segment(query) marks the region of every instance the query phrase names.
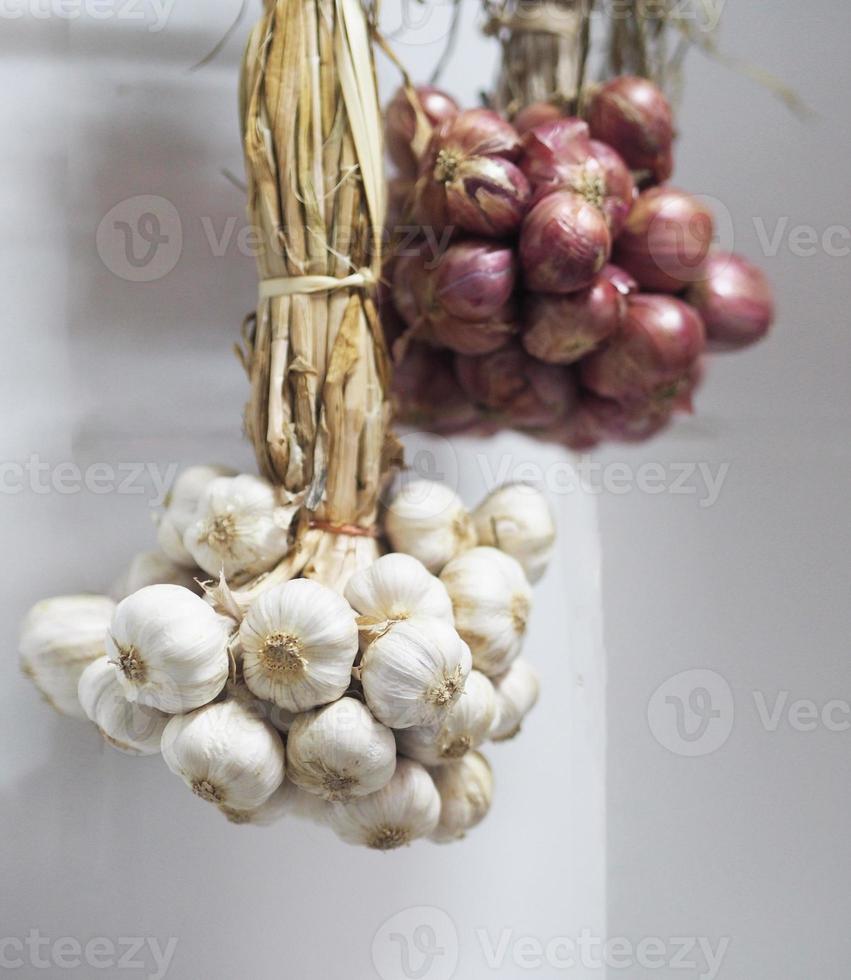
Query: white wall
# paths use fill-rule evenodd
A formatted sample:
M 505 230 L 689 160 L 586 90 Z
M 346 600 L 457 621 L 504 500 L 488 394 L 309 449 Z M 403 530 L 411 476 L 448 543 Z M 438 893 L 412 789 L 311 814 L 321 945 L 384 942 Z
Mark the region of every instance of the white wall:
M 140 495 L 25 491 L 0 497 L 0 519 L 8 570 L 0 605 L 8 674 L 0 690 L 0 819 L 2 826 L 0 925 L 0 957 L 16 962 L 15 940 L 103 939 L 117 945 L 123 936 L 176 944 L 167 975 L 175 980 L 402 977 L 396 933 L 408 937 L 411 976 L 448 977 L 454 969 L 468 980 L 515 975 L 523 940 L 605 935 L 604 674 L 596 500 L 580 493 L 555 501 L 565 547 L 538 592 L 527 652 L 545 681 L 542 702 L 521 739 L 492 752 L 498 789 L 491 819 L 462 845 L 443 849 L 424 844 L 390 857 L 350 849 L 321 829 L 295 823 L 267 830 L 234 827 L 188 793 L 157 759 L 133 760 L 112 751 L 86 726 L 53 716 L 17 670 L 14 637 L 24 609 L 41 595 L 105 588 L 132 553 L 153 541 L 146 501 L 155 493 L 150 479 L 136 482 Z M 68 459 L 84 469 L 95 463 L 169 465 L 211 459 L 253 466 L 239 430 L 247 384 L 230 350 L 256 287 L 253 261 L 240 253 L 235 236 L 217 256 L 209 235 L 237 234 L 243 223 L 243 198 L 220 171 L 243 172 L 234 111 L 238 42 L 200 74 L 187 71 L 223 34 L 238 5 L 197 1 L 175 6 L 163 32 L 127 19 L 11 20 L 2 29 L 3 119 L 7 142 L 2 161 L 4 325 L 2 460 L 25 461 L 34 453 L 53 466 Z M 156 255 L 177 264 L 155 283 L 135 282 L 119 242 L 98 251 L 95 234 L 102 219 L 136 221 L 141 193 L 172 201 L 181 223 L 182 248 L 161 201 L 155 207 L 171 240 Z M 444 442 L 416 443 L 473 503 L 490 483 L 481 445 L 468 444 L 461 458 Z M 513 476 L 529 460 L 549 471 L 564 462 L 560 454 L 510 437 L 487 449 Z M 53 945 L 23 952 L 18 976 L 100 976 L 90 964 L 65 969 Z M 488 81 L 484 68 L 470 74 L 460 63 L 466 97 Z M 157 974 L 153 948 L 145 945 L 137 975 Z M 405 60 L 433 59 L 435 49 L 416 44 Z M 487 961 L 492 942 L 502 965 L 495 971 Z M 575 976 L 600 976 L 600 970 L 575 970 Z M 547 964 L 536 975 L 555 975 Z

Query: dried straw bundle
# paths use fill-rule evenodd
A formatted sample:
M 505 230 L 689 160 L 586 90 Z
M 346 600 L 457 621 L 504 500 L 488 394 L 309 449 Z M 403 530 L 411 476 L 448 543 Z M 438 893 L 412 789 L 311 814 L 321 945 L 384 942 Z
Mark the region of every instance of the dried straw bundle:
M 259 257 L 260 296 L 252 328 L 247 332 L 245 362 L 252 386 L 245 422 L 262 473 L 303 507 L 296 544 L 285 562 L 248 591 L 301 574 L 338 587 L 355 568 L 368 564 L 378 556 L 373 535 L 379 491 L 396 449 L 389 431 L 389 361 L 372 296 L 381 266 L 381 236 L 385 206 L 380 113 L 366 16 L 359 0 L 277 0 L 269 2 L 247 45 L 241 81 L 241 114 L 248 179 L 248 211 L 263 244 Z

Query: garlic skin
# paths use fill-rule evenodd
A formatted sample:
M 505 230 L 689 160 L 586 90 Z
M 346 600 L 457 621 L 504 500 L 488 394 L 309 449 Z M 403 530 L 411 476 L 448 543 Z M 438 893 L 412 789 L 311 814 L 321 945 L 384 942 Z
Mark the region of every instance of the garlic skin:
M 538 676 L 531 666 L 523 658 L 517 658 L 506 674 L 494 681 L 497 705 L 496 720 L 491 732 L 491 739 L 495 742 L 507 741 L 515 737 L 519 732 L 525 717 L 537 703 L 540 688 Z
M 113 667 L 105 656 L 92 662 L 81 675 L 78 686 L 78 698 L 83 710 L 90 721 L 94 723 L 105 740 L 116 749 L 130 755 L 144 756 L 159 754 L 163 730 L 169 720 L 169 716 L 157 710 L 127 701 Z
M 452 489 L 441 483 L 424 480 L 416 480 L 404 485 L 389 506 L 385 519 L 385 530 L 394 550 L 416 557 L 430 572 L 437 573 L 454 557 L 475 546 L 476 538 L 472 518 L 459 497 Z
M 451 601 L 444 585 L 417 559 L 404 553 L 390 553 L 352 575 L 345 590 L 346 599 L 359 615 L 380 626 L 420 616 L 438 618 L 454 626 L 454 620 Z
M 450 708 L 439 727 L 419 727 L 409 728 L 397 733 L 397 742 L 400 753 L 430 767 L 442 766 L 458 760 L 471 750 L 482 744 L 489 738 L 497 713 L 497 702 L 493 684 L 485 675 L 476 670 L 472 670 L 466 682 L 463 693 Z
M 80 677 L 87 666 L 106 653 L 107 633 L 115 607 L 113 600 L 105 596 L 91 595 L 71 595 L 40 600 L 28 611 L 21 625 L 19 645 L 21 671 L 28 676 L 47 701 L 61 714 L 85 719 L 85 713 L 78 700 L 77 689 Z
M 360 665 L 360 676 L 367 705 L 378 720 L 390 728 L 403 729 L 415 726 L 439 725 L 453 704 L 461 695 L 472 665 L 470 650 L 455 630 L 443 620 L 423 617 L 416 617 L 392 625 L 368 646 Z
M 298 787 L 332 802 L 344 802 L 367 795 L 380 789 L 392 778 L 396 765 L 396 744 L 392 731 L 377 721 L 364 704 L 352 697 L 345 697 L 336 702 L 297 716 L 290 729 L 287 742 L 288 758 L 288 776 Z
M 138 553 L 114 584 L 111 590 L 112 596 L 118 601 L 150 585 L 161 584 L 173 584 L 182 586 L 198 594 L 202 592 L 195 578 L 202 573 L 192 564 L 191 568 L 175 562 L 163 552 L 155 550 Z
M 247 686 L 256 696 L 292 712 L 301 712 L 335 700 L 344 694 L 350 683 L 353 664 L 358 651 L 358 632 L 355 614 L 347 602 L 335 591 L 309 579 L 295 579 L 282 585 L 269 588 L 255 599 L 239 629 L 239 639 L 243 660 L 243 675 Z
M 251 810 L 239 810 L 225 806 L 219 807 L 229 822 L 240 825 L 265 827 L 273 825 L 291 817 L 320 824 L 327 824 L 329 805 L 326 801 L 297 787 L 289 778 L 285 777 L 281 785 L 263 805 Z
M 381 789 L 365 797 L 348 802 L 332 804 L 329 815 L 330 824 L 340 838 L 349 843 L 379 850 L 389 850 L 404 846 L 416 839 L 427 837 L 435 830 L 440 816 L 440 798 L 431 777 L 425 768 L 413 760 L 399 758 L 393 778 Z
M 439 843 L 448 843 L 464 838 L 467 832 L 483 821 L 490 809 L 493 793 L 493 779 L 491 767 L 486 758 L 479 752 L 469 752 L 462 759 L 432 771 L 432 776 L 441 800 L 440 820 L 430 839 Z
M 531 607 L 531 588 L 522 567 L 514 558 L 493 547 L 477 547 L 450 562 L 440 576 L 452 599 L 457 631 L 471 648 L 474 666 L 491 678 L 505 672 L 520 652 Z
M 169 720 L 163 733 L 161 747 L 164 760 L 173 773 L 181 777 L 197 796 L 218 806 L 237 811 L 252 811 L 263 805 L 282 784 L 285 770 L 285 749 L 280 736 L 270 724 L 249 711 L 239 701 L 231 700 L 207 705 L 189 714 L 175 716 Z
M 256 575 L 270 569 L 286 555 L 290 547 L 289 529 L 296 511 L 295 507 L 282 505 L 274 487 L 263 479 L 245 473 L 234 477 L 218 477 L 206 486 L 198 503 L 193 520 L 186 529 L 183 540 L 185 547 L 197 565 L 211 575 L 223 574 L 227 579 Z
M 127 700 L 155 708 L 169 714 L 190 711 L 208 703 L 219 694 L 226 682 L 229 670 L 228 641 L 234 623 L 217 613 L 197 595 L 180 586 L 162 584 L 149 586 L 124 599 L 116 608 L 107 637 L 107 654 L 114 667 Z
M 165 555 L 175 563 L 191 568 L 195 568 L 195 562 L 184 545 L 183 538 L 188 527 L 193 522 L 199 501 L 207 486 L 216 478 L 236 475 L 234 471 L 225 467 L 214 465 L 196 465 L 183 470 L 177 477 L 167 497 L 165 511 L 159 518 L 157 535 L 159 547 Z
M 526 484 L 514 483 L 497 488 L 472 513 L 479 544 L 495 547 L 516 559 L 522 566 L 529 582 L 534 584 L 542 577 L 550 560 L 556 541 L 556 528 L 552 511 L 545 497 L 536 489 Z

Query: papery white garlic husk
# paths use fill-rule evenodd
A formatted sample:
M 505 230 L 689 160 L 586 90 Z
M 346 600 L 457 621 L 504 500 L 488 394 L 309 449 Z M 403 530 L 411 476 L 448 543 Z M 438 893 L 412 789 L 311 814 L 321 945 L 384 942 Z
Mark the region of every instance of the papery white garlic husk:
M 106 653 L 107 633 L 116 604 L 109 597 L 96 595 L 71 595 L 40 600 L 28 611 L 21 625 L 19 645 L 21 670 L 28 676 L 47 701 L 60 713 L 74 717 L 86 718 L 76 693 L 80 676 L 89 664 Z
M 107 641 L 107 653 L 114 666 L 126 698 L 171 714 L 193 710 L 213 700 L 224 687 L 229 671 L 228 642 L 236 624 L 217 613 L 202 599 L 187 589 L 174 585 L 152 585 L 137 592 L 118 603 L 110 626 Z
M 224 806 L 220 808 L 228 821 L 235 824 L 253 826 L 271 826 L 285 819 L 293 818 L 325 826 L 328 821 L 330 805 L 326 800 L 305 791 L 295 785 L 289 778 L 285 777 L 281 785 L 264 804 L 252 810 L 238 810 Z
M 468 677 L 462 694 L 451 707 L 439 727 L 415 727 L 397 732 L 398 749 L 403 755 L 413 758 L 427 766 L 439 766 L 459 759 L 470 750 L 479 746 L 489 738 L 496 716 L 496 697 L 492 682 L 479 671 L 473 670 Z
M 457 494 L 445 484 L 424 480 L 416 480 L 404 485 L 389 505 L 385 518 L 385 530 L 394 550 L 416 557 L 430 572 L 439 573 L 450 560 L 476 544 L 475 530 L 471 516 Z
M 473 517 L 479 543 L 495 547 L 516 559 L 522 566 L 530 583 L 536 583 L 546 570 L 556 542 L 556 527 L 552 511 L 544 495 L 534 487 L 520 483 L 511 483 L 496 489 L 475 509 Z
M 127 701 L 114 668 L 104 656 L 88 665 L 81 676 L 78 685 L 78 698 L 85 714 L 97 727 L 106 741 L 116 749 L 131 755 L 159 755 L 162 735 L 170 716 L 153 708 Z
M 457 631 L 470 646 L 475 667 L 490 677 L 503 673 L 520 653 L 531 607 L 531 589 L 523 569 L 515 559 L 494 548 L 478 547 L 463 554 L 448 564 L 440 576 L 452 600 Z
M 332 802 L 343 802 L 375 792 L 387 783 L 394 773 L 396 764 L 396 744 L 392 731 L 377 721 L 363 703 L 352 697 L 344 697 L 336 702 L 297 716 L 290 729 L 287 742 L 288 758 L 288 776 L 299 787 Z
M 493 778 L 491 768 L 487 760 L 481 753 L 472 751 L 459 760 L 431 771 L 441 802 L 440 819 L 431 839 L 440 843 L 448 843 L 462 838 L 485 818 L 490 809 L 493 793 Z
M 380 558 L 367 567 L 355 572 L 349 580 L 344 596 L 361 617 L 362 630 L 367 626 L 380 629 L 391 623 L 419 616 L 435 617 L 454 625 L 454 620 L 451 601 L 445 587 L 438 578 L 431 574 L 419 560 L 407 554 L 391 553 Z M 371 630 L 364 629 L 368 636 Z
M 346 842 L 380 850 L 389 850 L 407 845 L 414 840 L 429 836 L 437 826 L 440 813 L 440 799 L 431 776 L 421 764 L 407 758 L 399 758 L 394 775 L 383 788 L 367 796 L 344 803 L 332 803 L 328 819 L 335 832 Z
M 228 579 L 260 574 L 270 569 L 286 555 L 290 547 L 290 527 L 297 508 L 267 481 L 248 473 L 229 478 L 223 477 L 212 480 L 205 489 L 198 503 L 193 521 L 189 524 L 184 535 L 185 547 L 200 568 L 212 575 L 224 574 Z
M 355 613 L 341 596 L 329 588 L 308 579 L 296 579 L 282 585 L 270 587 L 255 599 L 239 629 L 239 644 L 241 648 L 245 683 L 257 696 L 294 712 L 304 711 L 338 699 L 349 688 L 352 668 L 358 649 L 358 633 Z
M 216 478 L 234 476 L 236 472 L 223 466 L 211 465 L 196 465 L 188 468 L 179 473 L 166 500 L 165 510 L 158 520 L 158 543 L 164 554 L 174 562 L 191 568 L 195 568 L 195 562 L 185 546 L 183 540 L 185 532 L 194 519 L 197 506 L 206 488 Z
M 504 675 L 494 680 L 497 705 L 497 714 L 490 738 L 496 742 L 509 740 L 519 733 L 524 718 L 535 705 L 539 695 L 539 680 L 533 668 L 523 658 L 518 658 Z
M 285 771 L 285 749 L 281 737 L 269 723 L 258 717 L 237 700 L 228 700 L 207 705 L 193 712 L 171 718 L 165 728 L 162 739 L 162 754 L 169 768 L 183 779 L 196 795 L 207 801 L 234 811 L 251 811 L 263 805 L 282 784 Z
M 112 587 L 111 594 L 118 601 L 150 585 L 161 584 L 173 584 L 182 586 L 197 594 L 201 594 L 201 588 L 198 584 L 197 577 L 206 577 L 194 564 L 191 568 L 175 562 L 161 551 L 154 550 L 142 552 L 136 555 Z
M 439 725 L 451 707 L 459 699 L 472 666 L 470 650 L 453 627 L 443 620 L 425 617 L 416 617 L 392 625 L 367 647 L 360 666 L 360 676 L 367 705 L 378 720 L 389 727 L 397 729 L 428 725 Z

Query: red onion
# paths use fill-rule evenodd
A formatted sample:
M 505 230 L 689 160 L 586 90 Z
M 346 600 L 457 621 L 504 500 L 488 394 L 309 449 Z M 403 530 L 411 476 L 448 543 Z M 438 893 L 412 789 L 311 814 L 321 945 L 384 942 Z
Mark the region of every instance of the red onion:
M 430 336 L 433 343 L 460 354 L 475 355 L 487 354 L 499 350 L 507 345 L 518 330 L 515 309 L 508 303 L 505 307 L 484 320 L 466 320 L 446 314 L 437 314 L 432 317 L 430 324 Z
M 625 300 L 609 280 L 601 276 L 589 288 L 566 296 L 543 294 L 529 294 L 524 310 L 522 343 L 527 352 L 538 359 L 551 364 L 570 364 L 585 356 L 618 329 L 625 310 Z
M 533 128 L 543 124 L 553 122 L 563 117 L 564 113 L 554 104 L 546 102 L 537 102 L 524 107 L 514 116 L 512 123 L 518 134 L 522 136 Z
M 435 264 L 422 254 L 401 257 L 396 261 L 393 273 L 393 295 L 395 307 L 411 329 L 414 338 L 467 354 L 488 353 L 506 345 L 516 331 L 516 319 L 509 303 L 513 292 L 515 277 L 514 252 L 493 242 L 470 240 L 452 244 Z
M 471 239 L 450 245 L 438 262 L 431 275 L 434 285 L 434 299 L 449 315 L 468 320 L 484 320 L 497 313 L 511 298 L 515 283 L 515 259 L 513 250 L 489 241 Z
M 418 343 L 411 343 L 404 357 L 394 370 L 394 399 L 399 420 L 415 427 L 443 433 L 451 433 L 471 429 L 479 420 L 479 413 L 462 390 L 454 374 L 452 355 Z
M 606 222 L 601 212 L 579 195 L 568 192 L 555 192 L 540 200 L 528 214 L 522 226 L 519 244 L 519 255 L 527 286 L 534 291 L 556 293 L 571 293 L 589 286 L 608 260 L 611 248 L 611 240 Z
M 397 91 L 385 112 L 385 131 L 388 154 L 402 176 L 412 178 L 416 175 L 419 162 L 414 152 L 413 145 L 417 129 L 417 116 L 404 86 Z M 433 128 L 460 113 L 460 108 L 451 96 L 439 89 L 432 86 L 420 86 L 415 89 L 425 120 Z
M 561 436 L 569 447 L 580 450 L 589 449 L 604 440 L 627 442 L 638 442 L 646 440 L 657 434 L 668 426 L 675 412 L 672 405 L 650 400 L 625 404 L 583 391 L 576 411 L 562 429 Z
M 509 237 L 517 230 L 528 207 L 530 190 L 527 180 L 512 160 L 517 157 L 520 148 L 517 134 L 511 125 L 490 110 L 476 109 L 463 112 L 443 124 L 435 133 L 422 163 L 416 192 L 415 213 L 421 224 L 443 228 L 453 226 L 472 233 L 497 238 Z
M 506 424 L 519 428 L 538 429 L 548 428 L 567 416 L 575 403 L 575 385 L 571 373 L 565 368 L 544 364 L 532 358 L 518 346 L 512 346 L 482 357 L 456 356 L 455 365 L 456 375 L 463 389 L 473 403 L 488 413 L 504 420 Z
M 609 262 L 601 271 L 601 275 L 610 281 L 622 296 L 627 296 L 639 290 L 639 286 L 636 280 L 624 270 Z
M 631 76 L 620 76 L 603 85 L 594 95 L 589 106 L 588 120 L 592 137 L 607 144 L 619 153 L 631 170 L 644 172 L 650 182 L 660 183 L 669 178 L 672 170 L 673 117 L 670 106 L 660 89 L 650 80 Z
M 664 403 L 675 403 L 680 396 L 693 388 L 698 360 L 705 347 L 705 332 L 702 320 L 693 308 L 673 297 L 645 294 L 636 294 L 627 298 L 627 310 L 621 328 L 601 350 L 592 354 L 580 363 L 580 382 L 592 392 L 602 397 L 624 402 L 641 402 L 651 398 Z
M 616 245 L 615 261 L 634 277 L 644 289 L 657 292 L 679 292 L 702 277 L 702 268 L 708 254 L 714 234 L 714 224 L 711 212 L 696 198 L 684 192 L 661 186 L 642 193 L 633 207 Z
M 704 320 L 710 345 L 715 348 L 735 348 L 745 346 L 763 338 L 773 322 L 774 308 L 771 287 L 761 270 L 743 257 L 735 254 L 718 252 L 709 256 L 704 266 L 702 278 L 689 288 L 686 298 L 698 311 Z

